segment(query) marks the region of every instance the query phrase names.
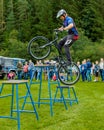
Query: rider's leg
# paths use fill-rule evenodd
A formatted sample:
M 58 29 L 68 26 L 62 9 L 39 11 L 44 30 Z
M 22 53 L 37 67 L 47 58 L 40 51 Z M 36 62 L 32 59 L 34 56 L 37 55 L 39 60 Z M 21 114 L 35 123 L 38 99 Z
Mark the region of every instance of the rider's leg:
M 71 63 L 71 60 L 70 49 L 68 45 L 66 45 L 65 47 L 64 45 L 66 56 L 66 57 L 68 61 L 68 63 Z
M 62 38 L 58 44 L 58 47 L 61 52 L 62 47 L 62 45 L 63 47 L 67 39 L 67 37 L 64 37 L 63 40 Z
M 71 57 L 69 47 L 73 44 L 74 40 L 73 39 L 73 35 L 68 35 L 64 45 L 65 50 L 67 59 L 69 64 L 71 63 Z
M 70 53 L 69 48 L 73 43 L 74 42 L 73 37 L 73 35 L 69 35 L 67 36 L 66 36 L 59 42 L 58 47 L 61 52 L 62 45 L 63 46 L 64 46 L 65 51 L 66 55 L 66 57 L 68 61 L 69 65 L 71 62 L 71 57 Z
M 66 40 L 64 46 L 68 46 L 67 45 L 70 47 L 73 43 L 75 40 L 73 39 L 74 35 L 68 35 L 66 38 Z

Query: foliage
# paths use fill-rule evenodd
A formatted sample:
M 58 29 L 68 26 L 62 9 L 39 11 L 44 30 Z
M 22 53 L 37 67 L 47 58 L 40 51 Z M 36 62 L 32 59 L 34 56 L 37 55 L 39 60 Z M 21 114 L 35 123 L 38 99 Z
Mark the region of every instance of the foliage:
M 103 33 L 104 28 L 104 24 L 103 19 L 99 10 L 99 5 L 95 0 L 87 1 L 86 2 L 83 0 L 81 1 L 83 1 L 82 6 L 83 4 L 82 9 L 83 10 L 81 10 L 79 18 L 83 20 L 79 21 L 81 22 L 81 26 L 85 31 L 85 35 L 92 39 L 94 41 L 104 38 L 104 35 L 102 35 Z
M 6 42 L 2 44 L 4 49 L 5 49 L 5 51 L 2 49 L 1 48 L 0 55 L 14 57 L 16 57 L 19 58 L 17 57 L 26 58 L 26 55 L 28 59 L 27 45 L 27 43 L 23 43 L 23 42 L 17 40 L 18 35 L 18 31 L 16 30 L 12 30 L 10 34 L 9 33 L 9 37 L 8 37 Z
M 76 0 L 78 1 L 72 0 L 41 0 L 10 0 L 5 1 L 1 0 L 0 9 L 0 55 L 16 57 L 20 57 L 22 58 L 25 56 L 26 59 L 31 58 L 28 54 L 26 47 L 30 39 L 38 35 L 42 35 L 46 37 L 50 40 L 52 40 L 53 36 L 53 29 L 57 28 L 61 25 L 61 21 L 55 18 L 58 11 L 62 8 L 66 10 L 67 10 L 68 14 L 74 19 L 77 27 L 79 31 L 80 38 L 71 48 L 72 58 L 76 60 L 75 61 L 90 57 L 93 60 L 98 59 L 102 56 L 103 58 L 103 54 L 104 48 L 102 47 L 103 45 L 104 33 L 104 10 L 103 5 L 104 7 L 104 1 L 102 0 Z M 51 54 L 49 58 L 50 58 L 54 57 L 57 52 L 54 48 Z M 13 31 L 15 30 L 18 32 L 16 38 L 10 37 L 10 34 L 14 35 Z M 15 53 L 14 51 L 14 47 L 17 46 Z

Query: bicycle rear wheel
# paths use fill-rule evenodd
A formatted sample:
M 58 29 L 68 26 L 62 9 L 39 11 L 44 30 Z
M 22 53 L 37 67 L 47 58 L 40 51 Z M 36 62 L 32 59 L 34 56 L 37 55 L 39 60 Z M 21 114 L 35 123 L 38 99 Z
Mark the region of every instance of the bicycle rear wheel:
M 47 38 L 46 38 L 42 36 L 37 36 L 35 37 L 31 40 L 30 41 L 28 45 L 28 51 L 30 55 L 34 58 L 38 60 L 44 59 L 45 58 L 50 54 L 51 46 L 41 47 L 44 45 L 50 42 L 49 41 Z
M 61 65 L 58 70 L 58 77 L 61 82 L 62 83 L 66 85 L 73 85 L 74 84 L 79 80 L 80 76 L 80 71 L 78 67 L 75 63 L 72 62 L 70 65 Z

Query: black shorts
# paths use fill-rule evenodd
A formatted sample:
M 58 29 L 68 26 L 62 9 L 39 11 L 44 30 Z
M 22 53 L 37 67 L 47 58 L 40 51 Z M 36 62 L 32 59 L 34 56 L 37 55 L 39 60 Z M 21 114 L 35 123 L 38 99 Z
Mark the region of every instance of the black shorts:
M 98 77 L 99 76 L 99 72 L 95 72 L 95 76 Z

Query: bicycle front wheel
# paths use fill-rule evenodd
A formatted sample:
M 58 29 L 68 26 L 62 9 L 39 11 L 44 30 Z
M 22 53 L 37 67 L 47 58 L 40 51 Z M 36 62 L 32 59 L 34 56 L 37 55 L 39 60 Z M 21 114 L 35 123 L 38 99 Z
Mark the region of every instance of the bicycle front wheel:
M 80 71 L 78 67 L 75 63 L 72 62 L 70 65 L 61 65 L 58 70 L 58 77 L 61 82 L 62 83 L 66 85 L 73 85 L 74 84 L 79 80 L 80 76 Z
M 35 37 L 31 40 L 30 41 L 28 45 L 28 51 L 30 55 L 34 58 L 38 60 L 41 60 L 47 57 L 49 56 L 47 55 L 49 55 L 51 50 L 51 46 L 41 47 L 44 45 L 50 42 L 49 41 L 47 38 L 46 38 L 42 36 L 37 36 Z

